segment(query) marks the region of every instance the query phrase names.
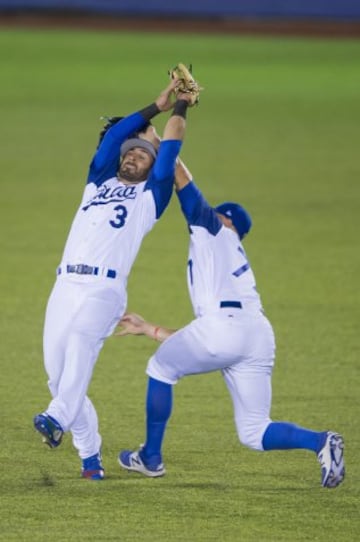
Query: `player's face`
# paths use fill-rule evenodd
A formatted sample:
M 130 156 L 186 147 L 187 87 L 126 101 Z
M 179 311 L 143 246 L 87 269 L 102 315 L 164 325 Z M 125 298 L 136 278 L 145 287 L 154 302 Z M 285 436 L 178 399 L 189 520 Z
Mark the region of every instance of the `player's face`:
M 141 148 L 133 148 L 128 151 L 121 162 L 119 173 L 120 178 L 126 183 L 134 184 L 146 180 L 148 174 L 153 162 L 153 159 L 150 154 Z

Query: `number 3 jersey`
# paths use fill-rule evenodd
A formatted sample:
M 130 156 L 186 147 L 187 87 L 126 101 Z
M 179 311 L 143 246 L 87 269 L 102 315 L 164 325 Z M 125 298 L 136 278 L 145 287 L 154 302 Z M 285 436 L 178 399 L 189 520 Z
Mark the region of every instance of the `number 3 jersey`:
M 229 302 L 233 303 L 240 302 L 243 308 L 262 312 L 262 306 L 259 294 L 256 289 L 255 277 L 252 271 L 243 246 L 236 232 L 222 224 L 216 212 L 206 201 L 194 183 L 192 181 L 177 193 L 189 227 L 190 237 L 188 268 L 188 286 L 194 312 L 197 317 L 216 311 Z
M 151 169 L 147 180 L 136 184 L 123 184 L 116 176 L 119 164 L 120 146 L 134 131 L 141 128 L 145 121 L 138 112 L 121 121 L 109 130 L 95 155 L 91 164 L 87 183 L 80 206 L 73 221 L 63 254 L 61 263 L 67 265 L 76 265 L 81 264 L 112 269 L 122 278 L 127 277 L 137 254 L 143 238 L 151 229 L 168 204 L 172 193 L 176 158 L 180 150 L 181 142 L 177 140 L 164 140 L 160 145 L 157 157 Z

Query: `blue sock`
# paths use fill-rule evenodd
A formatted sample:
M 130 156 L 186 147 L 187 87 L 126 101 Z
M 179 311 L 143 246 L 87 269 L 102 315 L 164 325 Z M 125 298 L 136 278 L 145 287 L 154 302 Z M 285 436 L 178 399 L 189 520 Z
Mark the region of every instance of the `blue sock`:
M 272 450 L 299 449 L 307 449 L 318 453 L 322 448 L 326 438 L 327 432 L 317 432 L 309 430 L 288 422 L 271 422 L 267 428 L 263 436 L 262 444 L 265 451 Z
M 156 380 L 150 377 L 148 383 L 146 407 L 146 413 L 147 417 L 146 426 L 147 436 L 145 445 L 142 450 L 141 454 L 145 460 L 150 459 L 155 462 L 161 462 L 161 448 L 167 423 L 170 417 L 172 409 L 172 385 Z

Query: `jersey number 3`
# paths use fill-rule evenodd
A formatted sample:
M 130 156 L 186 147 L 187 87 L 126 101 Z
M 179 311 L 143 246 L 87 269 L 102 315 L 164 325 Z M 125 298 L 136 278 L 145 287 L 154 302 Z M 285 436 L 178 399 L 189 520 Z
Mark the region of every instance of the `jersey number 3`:
M 114 206 L 114 211 L 117 211 L 116 215 L 114 220 L 110 220 L 109 222 L 112 227 L 116 228 L 120 228 L 124 226 L 126 218 L 128 213 L 126 207 L 123 205 L 119 205 L 115 207 Z

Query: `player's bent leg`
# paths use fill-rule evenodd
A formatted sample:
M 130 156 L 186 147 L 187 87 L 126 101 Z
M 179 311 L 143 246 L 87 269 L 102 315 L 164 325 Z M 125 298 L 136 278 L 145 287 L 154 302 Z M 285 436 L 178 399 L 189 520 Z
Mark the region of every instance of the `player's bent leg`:
M 249 368 L 244 365 L 239 364 L 227 368 L 221 371 L 231 396 L 233 404 L 235 424 L 239 440 L 244 445 L 252 449 L 261 451 L 263 450 L 262 439 L 264 433 L 271 421 L 270 417 L 271 399 L 271 367 L 263 367 Z
M 298 426 L 289 422 L 272 422 L 269 417 L 271 397 L 271 390 L 270 375 L 265 372 L 250 373 L 237 366 L 223 370 L 223 375 L 233 400 L 237 430 L 240 441 L 245 445 L 253 449 L 267 451 L 274 450 L 307 449 L 316 453 L 321 466 L 322 486 L 330 488 L 337 487 L 343 480 L 345 476 L 344 453 L 344 442 L 341 435 L 331 432 L 318 432 Z M 253 404 L 253 399 L 257 394 L 257 400 Z
M 333 488 L 338 486 L 343 480 L 345 476 L 344 453 L 344 443 L 343 438 L 340 434 L 332 432 L 316 432 L 288 422 L 271 422 L 263 435 L 263 447 L 265 451 L 273 450 L 306 449 L 315 452 L 321 467 L 321 483 L 323 487 Z
M 293 423 L 281 421 L 279 422 L 271 422 L 264 433 L 262 443 L 265 451 L 275 450 L 298 449 L 307 449 L 317 453 L 322 446 L 326 432 L 316 432 L 299 426 Z
M 177 383 L 178 379 L 176 372 L 173 368 L 168 366 L 163 360 L 159 360 L 155 353 L 149 360 L 146 370 L 146 374 L 152 379 L 169 385 L 173 385 Z

